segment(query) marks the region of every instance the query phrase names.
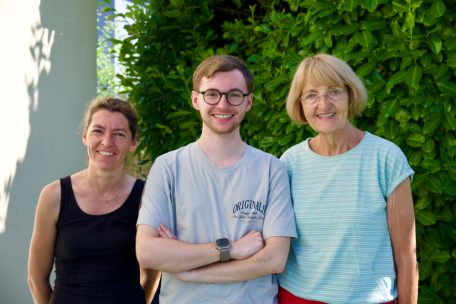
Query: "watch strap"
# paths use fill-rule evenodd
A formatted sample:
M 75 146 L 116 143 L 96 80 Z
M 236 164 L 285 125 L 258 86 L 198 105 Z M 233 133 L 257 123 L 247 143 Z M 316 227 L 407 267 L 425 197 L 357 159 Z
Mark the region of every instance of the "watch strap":
M 230 248 L 222 248 L 218 249 L 220 250 L 220 262 L 225 262 L 230 260 L 231 259 L 230 254 Z

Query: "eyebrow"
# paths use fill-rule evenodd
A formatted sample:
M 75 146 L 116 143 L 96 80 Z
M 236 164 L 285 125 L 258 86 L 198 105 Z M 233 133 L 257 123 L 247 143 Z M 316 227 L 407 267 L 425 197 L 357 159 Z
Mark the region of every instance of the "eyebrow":
M 93 127 L 94 128 L 102 129 L 106 129 L 106 128 L 100 125 L 96 124 L 94 124 Z M 127 129 L 123 128 L 115 128 L 114 131 L 120 131 L 127 132 Z
M 328 86 L 328 90 L 331 89 L 339 89 L 342 87 L 335 85 L 331 85 L 333 86 Z M 303 93 L 318 92 L 318 90 L 316 89 L 311 89 L 303 91 Z

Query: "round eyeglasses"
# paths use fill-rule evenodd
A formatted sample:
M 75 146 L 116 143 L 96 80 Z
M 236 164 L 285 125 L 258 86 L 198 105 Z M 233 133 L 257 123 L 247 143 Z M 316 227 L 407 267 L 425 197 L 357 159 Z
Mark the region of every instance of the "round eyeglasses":
M 300 97 L 301 102 L 302 102 L 309 105 L 313 105 L 319 102 L 323 96 L 325 97 L 327 101 L 336 102 L 340 101 L 342 99 L 343 95 L 343 94 L 347 91 L 341 88 L 331 88 L 324 94 L 320 95 L 314 92 L 311 92 L 307 93 Z
M 218 103 L 221 99 L 222 95 L 225 95 L 228 103 L 233 106 L 238 106 L 242 104 L 244 100 L 245 97 L 249 95 L 249 93 L 245 93 L 240 90 L 233 90 L 226 92 L 221 92 L 215 89 L 209 89 L 205 91 L 199 91 L 197 92 L 203 95 L 203 99 L 206 103 L 210 105 L 214 105 Z

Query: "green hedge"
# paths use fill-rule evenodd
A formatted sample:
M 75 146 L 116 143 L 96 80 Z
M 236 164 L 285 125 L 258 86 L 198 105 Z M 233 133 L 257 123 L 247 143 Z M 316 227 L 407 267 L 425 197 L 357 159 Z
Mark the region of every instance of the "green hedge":
M 417 222 L 417 239 L 420 274 L 419 303 L 443 303 L 456 302 L 456 166 L 455 108 L 456 88 L 456 15 L 454 2 L 427 0 L 358 0 L 336 1 L 315 0 L 261 1 L 191 1 L 176 0 L 172 1 L 135 1 L 124 16 L 135 21 L 126 27 L 129 37 L 117 42 L 121 47 L 119 58 L 126 68 L 125 75 L 118 75 L 141 114 L 141 160 L 148 162 L 163 153 L 195 140 L 199 136 L 201 125 L 198 114 L 191 106 L 190 99 L 192 73 L 196 65 L 207 56 L 217 53 L 227 53 L 236 55 L 246 60 L 255 77 L 253 110 L 247 115 L 242 127 L 242 136 L 249 144 L 279 156 L 284 150 L 313 134 L 310 128 L 292 124 L 286 114 L 284 103 L 291 79 L 297 65 L 305 56 L 321 52 L 330 53 L 347 61 L 363 79 L 369 91 L 368 107 L 363 116 L 354 122 L 358 127 L 393 141 L 403 149 L 416 173 L 412 184 Z

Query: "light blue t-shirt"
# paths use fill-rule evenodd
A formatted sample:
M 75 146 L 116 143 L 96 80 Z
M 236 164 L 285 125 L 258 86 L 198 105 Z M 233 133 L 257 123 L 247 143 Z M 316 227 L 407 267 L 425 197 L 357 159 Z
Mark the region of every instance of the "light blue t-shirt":
M 401 150 L 393 143 L 365 131 L 365 136 L 357 146 L 342 154 L 334 156 L 324 156 L 314 153 L 309 147 L 309 139 L 290 148 L 280 158 L 287 166 L 296 218 L 298 237 L 293 240 L 285 271 L 279 277 L 279 282 L 282 287 L 298 297 L 330 303 L 381 303 L 391 301 L 397 297 L 395 268 L 387 220 L 386 206 L 388 197 L 399 184 L 414 173 Z
M 156 228 L 162 223 L 169 227 L 179 240 L 191 243 L 202 243 L 215 242 L 217 238 L 226 237 L 232 241 L 238 240 L 251 231 L 260 231 L 265 240 L 271 237 L 297 237 L 286 167 L 276 157 L 249 146 L 239 162 L 229 167 L 219 167 L 210 161 L 196 142 L 167 153 L 157 158 L 152 167 L 147 179 L 137 223 L 149 225 Z M 226 303 L 233 304 L 276 304 L 277 285 L 276 275 L 272 274 L 243 282 L 222 284 L 208 283 L 187 283 L 179 280 L 172 274 L 163 272 L 160 296 L 160 304 Z

